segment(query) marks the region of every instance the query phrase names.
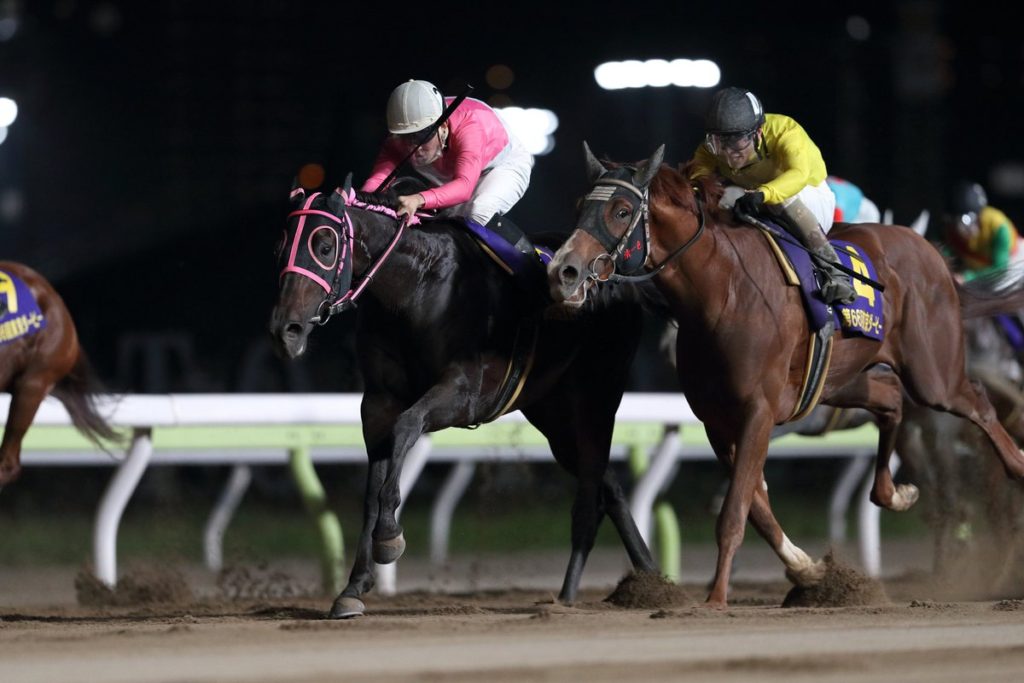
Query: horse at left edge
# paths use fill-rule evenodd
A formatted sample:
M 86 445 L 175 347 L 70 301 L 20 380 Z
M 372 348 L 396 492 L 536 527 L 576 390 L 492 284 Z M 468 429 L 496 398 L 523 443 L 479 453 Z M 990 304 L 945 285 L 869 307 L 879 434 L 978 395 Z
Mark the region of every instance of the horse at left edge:
M 61 297 L 47 279 L 29 267 L 19 263 L 0 261 L 0 390 L 10 394 L 11 398 L 0 451 L 0 487 L 15 481 L 21 472 L 20 458 L 22 442 L 44 398 L 50 393 L 63 404 L 77 429 L 101 448 L 106 448 L 104 441 L 117 443 L 122 439 L 111 427 L 95 406 L 95 398 L 101 389 L 79 340 L 72 317 Z

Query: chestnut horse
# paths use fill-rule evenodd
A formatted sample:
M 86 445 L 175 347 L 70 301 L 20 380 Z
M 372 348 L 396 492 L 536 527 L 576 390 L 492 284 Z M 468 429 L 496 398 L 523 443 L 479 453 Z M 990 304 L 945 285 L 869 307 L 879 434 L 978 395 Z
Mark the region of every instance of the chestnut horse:
M 8 338 L 0 345 L 0 390 L 11 394 L 10 406 L 0 448 L 0 486 L 14 481 L 21 472 L 20 456 L 22 441 L 43 399 L 51 393 L 62 402 L 77 429 L 102 448 L 102 440 L 117 442 L 120 438 L 95 409 L 93 399 L 99 389 L 84 352 L 80 347 L 74 323 L 61 297 L 42 275 L 19 263 L 0 261 L 0 312 L 11 313 L 32 309 L 32 323 L 15 319 L 11 329 L 28 332 Z M 27 291 L 17 286 L 17 279 L 27 287 Z
M 407 452 L 423 434 L 451 427 L 470 427 L 496 418 L 500 412 L 519 409 L 548 440 L 555 460 L 579 480 L 572 512 L 572 553 L 558 600 L 572 603 L 599 524 L 605 513 L 612 519 L 635 569 L 650 572 L 658 569 L 633 520 L 620 485 L 607 466 L 615 417 L 641 330 L 636 286 L 621 287 L 610 303 L 591 313 L 542 319 L 538 296 L 531 297 L 478 246 L 466 227 L 448 218 L 408 227 L 396 218 L 394 195 L 353 192 L 347 185 L 327 195 L 293 190 L 293 204 L 281 248 L 280 290 L 268 327 L 276 350 L 292 359 L 302 354 L 315 323 L 323 324 L 339 302 L 351 302 L 364 291 L 356 309 L 357 352 L 365 386 L 361 406 L 362 429 L 370 463 L 364 497 L 364 522 L 348 584 L 335 601 L 329 616 L 341 619 L 365 613 L 360 596 L 374 587 L 373 561 L 384 564 L 398 560 L 406 544 L 395 513 L 400 503 L 399 478 Z M 513 373 L 524 320 L 539 324 L 539 335 L 519 393 L 506 398 L 506 377 Z M 544 270 L 538 262 L 535 284 L 546 305 Z
M 824 568 L 789 540 L 772 513 L 762 474 L 773 426 L 789 420 L 799 400 L 809 349 L 809 326 L 798 288 L 786 285 L 779 265 L 759 229 L 735 222 L 730 213 L 717 207 L 723 186 L 709 178 L 693 183 L 680 171 L 662 166 L 663 146 L 651 158 L 634 166 L 605 166 L 586 149 L 591 191 L 580 204 L 577 227 L 548 266 L 550 291 L 554 300 L 579 303 L 600 280 L 628 277 L 630 270 L 654 279 L 678 321 L 677 372 L 680 384 L 720 461 L 730 468 L 732 479 L 716 529 L 719 552 L 715 576 L 707 602 L 713 606 L 725 606 L 731 566 L 748 518 L 785 564 L 788 578 L 798 585 L 813 585 L 822 579 Z M 885 340 L 834 335 L 831 361 L 820 401 L 828 405 L 864 408 L 875 415 L 880 434 L 871 500 L 886 509 L 905 510 L 918 498 L 915 486 L 894 484 L 888 464 L 900 423 L 904 389 L 915 403 L 966 418 L 985 431 L 1009 477 L 1024 477 L 1024 457 L 1000 423 L 990 403 L 965 375 L 962 319 L 1020 307 L 1020 296 L 987 300 L 956 284 L 939 251 L 914 232 L 901 226 L 858 224 L 834 229 L 831 234 L 861 247 L 875 264 L 884 292 Z

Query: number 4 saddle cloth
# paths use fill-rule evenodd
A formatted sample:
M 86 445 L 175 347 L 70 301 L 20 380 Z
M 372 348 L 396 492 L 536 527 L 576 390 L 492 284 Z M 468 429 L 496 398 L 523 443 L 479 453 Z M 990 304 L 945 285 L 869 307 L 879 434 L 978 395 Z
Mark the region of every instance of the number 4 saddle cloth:
M 8 272 L 0 270 L 0 345 L 11 343 L 23 337 L 33 335 L 45 328 L 46 320 L 34 296 L 26 283 L 19 278 Z

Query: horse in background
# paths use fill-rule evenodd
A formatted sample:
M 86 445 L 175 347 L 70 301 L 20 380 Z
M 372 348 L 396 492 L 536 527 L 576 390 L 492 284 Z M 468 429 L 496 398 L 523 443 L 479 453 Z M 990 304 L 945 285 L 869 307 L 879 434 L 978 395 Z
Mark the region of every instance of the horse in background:
M 331 618 L 357 617 L 366 610 L 360 597 L 374 587 L 373 562 L 387 564 L 400 558 L 406 543 L 395 513 L 400 503 L 399 479 L 406 455 L 421 435 L 451 427 L 472 427 L 517 409 L 547 438 L 556 461 L 577 478 L 578 486 L 572 510 L 572 551 L 558 600 L 573 603 L 585 563 L 605 513 L 611 518 L 636 571 L 654 572 L 658 569 L 632 518 L 626 498 L 608 463 L 616 414 L 641 334 L 642 288 L 630 284 L 608 292 L 603 305 L 557 317 L 541 315 L 547 294 L 542 265 L 534 283 L 541 297 L 530 294 L 484 250 L 460 219 L 437 219 L 409 227 L 395 215 L 395 194 L 354 192 L 347 183 L 328 195 L 292 189 L 293 206 L 281 245 L 279 294 L 268 325 L 273 343 L 281 354 L 294 359 L 305 351 L 309 334 L 335 310 L 351 305 L 362 294 L 355 311 L 357 350 L 365 387 L 361 406 L 362 428 L 369 461 L 363 508 L 364 520 L 349 581 L 330 609 Z
M 772 427 L 793 417 L 802 403 L 812 335 L 798 288 L 787 285 L 776 259 L 760 231 L 735 221 L 730 212 L 717 208 L 723 186 L 709 177 L 692 184 L 684 173 L 662 165 L 664 148 L 634 166 L 602 164 L 585 147 L 591 190 L 580 204 L 577 227 L 547 267 L 552 299 L 580 305 L 594 286 L 611 279 L 652 278 L 666 298 L 679 325 L 677 365 L 680 384 L 720 461 L 732 471 L 732 479 L 716 529 L 719 555 L 708 605 L 725 606 L 733 558 L 743 538 L 747 517 L 787 567 L 787 576 L 801 587 L 820 583 L 826 567 L 792 543 L 773 515 L 762 475 Z M 1009 477 L 1024 478 L 1024 456 L 996 418 L 995 410 L 965 374 L 961 320 L 1019 308 L 1024 294 L 985 299 L 968 286 L 956 285 L 941 255 L 921 237 L 905 227 L 857 223 L 839 228 L 830 235 L 847 241 L 872 261 L 885 290 L 871 294 L 884 300 L 885 339 L 832 335 L 821 341 L 831 345 L 831 359 L 820 395 L 821 404 L 870 410 L 880 428 L 871 501 L 890 510 L 907 510 L 918 497 L 915 486 L 894 484 L 888 464 L 902 418 L 904 391 L 914 402 L 970 420 L 984 431 Z
M 43 399 L 51 393 L 63 404 L 77 429 L 101 448 L 106 448 L 104 441 L 117 442 L 122 440 L 97 410 L 94 400 L 101 388 L 80 345 L 73 320 L 61 297 L 43 276 L 23 264 L 5 261 L 0 263 L 0 390 L 10 394 L 11 398 L 0 451 L 0 487 L 14 481 L 21 472 L 20 454 L 22 441 Z

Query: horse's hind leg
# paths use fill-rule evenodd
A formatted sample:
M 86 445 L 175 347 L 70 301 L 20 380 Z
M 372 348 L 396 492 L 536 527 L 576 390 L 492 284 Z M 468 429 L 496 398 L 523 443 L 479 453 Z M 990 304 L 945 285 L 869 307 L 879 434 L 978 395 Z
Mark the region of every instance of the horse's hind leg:
M 632 516 L 629 505 L 619 482 L 613 471 L 609 468 L 605 473 L 603 486 L 604 504 L 607 513 L 622 540 L 632 565 L 636 571 L 655 573 L 660 571 Z
M 22 441 L 34 418 L 40 404 L 50 390 L 50 385 L 39 380 L 18 380 L 10 390 L 11 398 L 7 420 L 0 448 L 0 488 L 18 478 L 21 470 L 20 459 Z
M 895 447 L 902 418 L 903 396 L 903 387 L 899 377 L 886 366 L 875 366 L 857 376 L 850 382 L 828 396 L 829 403 L 834 405 L 855 406 L 866 409 L 874 415 L 879 432 L 879 441 L 876 457 L 873 489 L 871 495 L 872 502 L 881 507 L 896 511 L 905 511 L 915 503 L 919 495 L 917 487 L 911 484 L 894 485 L 890 468 L 890 460 Z
M 595 541 L 598 529 L 605 512 L 602 496 L 602 483 L 605 478 L 614 420 L 614 412 L 601 418 L 596 415 L 592 416 L 593 421 L 588 428 L 576 427 L 580 421 L 574 414 L 581 409 L 571 397 L 558 393 L 522 410 L 533 425 L 546 436 L 556 461 L 577 478 L 577 490 L 571 513 L 571 555 L 558 600 L 569 605 L 575 601 L 584 566 Z
M 970 380 L 962 367 L 954 368 L 922 367 L 928 354 L 916 354 L 913 361 L 908 362 L 908 372 L 904 372 L 903 380 L 908 392 L 917 403 L 970 420 L 982 430 L 992 444 L 1002 463 L 1007 475 L 1014 479 L 1024 478 L 1024 455 L 999 421 L 995 410 L 987 398 L 981 385 Z M 958 376 L 950 377 L 949 372 L 956 372 Z

